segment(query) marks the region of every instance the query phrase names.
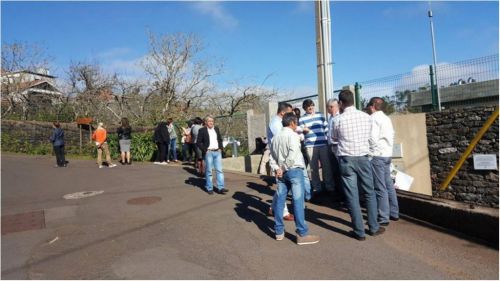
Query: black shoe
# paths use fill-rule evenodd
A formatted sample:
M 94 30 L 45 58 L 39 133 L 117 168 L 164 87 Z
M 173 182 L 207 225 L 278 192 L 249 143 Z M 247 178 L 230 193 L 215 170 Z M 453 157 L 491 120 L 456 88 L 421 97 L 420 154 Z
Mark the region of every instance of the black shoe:
M 131 165 L 131 162 L 127 162 L 126 164 L 129 165 Z
M 220 190 L 219 189 L 218 193 L 224 195 L 222 194 L 226 194 L 229 190 L 225 188 L 224 188 Z
M 379 222 L 379 225 L 384 226 L 388 226 L 389 224 L 389 222 Z
M 213 195 L 214 194 L 213 190 L 209 190 L 211 191 L 207 191 L 207 192 L 209 195 Z
M 368 233 L 372 236 L 377 236 L 385 232 L 385 228 L 383 227 L 379 227 L 378 231 L 374 232 L 369 231 Z
M 397 217 L 390 217 L 390 220 L 394 221 L 398 221 L 400 219 Z
M 351 236 L 355 239 L 359 241 L 365 241 L 366 239 L 367 238 L 363 236 L 359 236 L 353 232 L 351 232 Z

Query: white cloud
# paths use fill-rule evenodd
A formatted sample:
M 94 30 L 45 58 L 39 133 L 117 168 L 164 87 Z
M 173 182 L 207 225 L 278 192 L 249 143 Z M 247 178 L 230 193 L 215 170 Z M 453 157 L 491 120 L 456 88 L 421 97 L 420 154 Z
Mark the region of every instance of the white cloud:
M 131 52 L 132 51 L 128 48 L 120 47 L 116 48 L 115 48 L 101 52 L 97 54 L 97 57 L 101 59 L 109 59 L 119 57 L 127 54 Z
M 291 12 L 294 14 L 308 14 L 312 12 L 314 12 L 314 1 L 297 1 L 295 5 L 295 9 Z
M 198 2 L 193 4 L 193 8 L 198 12 L 204 15 L 207 15 L 214 20 L 216 24 L 225 28 L 230 29 L 234 29 L 238 27 L 239 23 L 237 19 L 224 8 L 220 2 L 205 1 L 203 2 Z
M 140 62 L 145 59 L 145 55 L 144 57 L 140 57 L 127 60 L 125 59 L 113 58 L 115 59 L 107 60 L 103 61 L 103 68 L 105 72 L 112 73 L 117 73 L 119 77 L 125 80 L 146 80 L 146 74 L 141 66 Z

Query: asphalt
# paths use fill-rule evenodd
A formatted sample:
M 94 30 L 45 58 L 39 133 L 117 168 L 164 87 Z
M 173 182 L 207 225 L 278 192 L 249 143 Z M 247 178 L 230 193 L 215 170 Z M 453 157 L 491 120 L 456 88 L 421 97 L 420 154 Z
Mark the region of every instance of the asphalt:
M 3 229 L 6 216 L 42 210 L 45 218 L 42 228 L 3 234 L 1 238 L 1 279 L 499 279 L 499 263 L 498 249 L 486 246 L 447 230 L 433 227 L 407 219 L 391 222 L 383 236 L 369 237 L 362 243 L 350 237 L 350 217 L 341 206 L 328 203 L 317 205 L 307 203 L 306 217 L 311 233 L 322 236 L 318 244 L 302 246 L 295 245 L 294 222 L 286 222 L 286 235 L 283 241 L 274 241 L 273 219 L 265 215 L 272 198 L 273 190 L 263 179 L 245 174 L 225 172 L 226 185 L 230 192 L 225 195 L 209 195 L 202 190 L 204 180 L 197 177 L 189 166 L 178 165 L 160 166 L 149 163 L 134 163 L 130 166 L 98 169 L 93 161 L 71 159 L 68 168 L 54 168 L 55 159 L 43 156 L 35 157 L 2 154 L 1 165 L 1 204 Z M 82 199 L 64 199 L 63 195 L 85 191 L 104 191 L 100 194 Z M 148 205 L 131 205 L 129 200 L 143 197 L 162 198 Z

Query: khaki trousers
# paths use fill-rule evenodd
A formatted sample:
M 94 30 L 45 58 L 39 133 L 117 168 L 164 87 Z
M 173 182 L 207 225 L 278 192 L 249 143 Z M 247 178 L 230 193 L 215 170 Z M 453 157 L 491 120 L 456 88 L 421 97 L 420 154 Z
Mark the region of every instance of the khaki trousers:
M 97 148 L 97 163 L 98 165 L 102 165 L 102 155 L 103 151 L 104 151 L 106 159 L 106 163 L 111 164 L 111 159 L 109 149 L 107 142 L 104 142 L 101 146 Z

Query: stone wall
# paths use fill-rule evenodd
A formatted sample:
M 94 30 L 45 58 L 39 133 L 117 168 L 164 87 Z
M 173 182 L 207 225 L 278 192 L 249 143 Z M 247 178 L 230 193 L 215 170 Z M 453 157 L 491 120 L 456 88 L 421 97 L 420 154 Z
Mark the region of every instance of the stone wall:
M 2 120 L 1 125 L 1 134 L 5 133 L 13 137 L 15 137 L 21 142 L 28 142 L 33 145 L 49 143 L 49 138 L 52 132 L 52 122 L 24 121 Z M 65 133 L 65 140 L 66 146 L 79 146 L 80 142 L 80 131 L 76 123 L 61 123 L 61 127 Z M 84 145 L 90 141 L 90 132 L 87 125 L 86 128 L 82 130 L 82 141 Z
M 431 113 L 426 114 L 427 133 L 431 173 L 433 196 L 473 204 L 498 208 L 499 184 L 498 170 L 474 170 L 473 154 L 496 154 L 498 162 L 499 146 L 499 127 L 498 118 L 485 134 L 451 182 L 449 188 L 443 192 L 439 191 L 439 186 L 446 178 L 469 144 L 495 109 L 495 107 L 476 107 L 478 108 L 457 109 Z
M 15 138 L 18 142 L 22 143 L 26 142 L 34 146 L 42 144 L 50 144 L 49 138 L 52 132 L 52 122 L 27 121 L 5 120 L 1 120 L 1 126 L 2 140 L 8 135 L 11 138 Z M 80 143 L 80 129 L 76 123 L 60 123 L 65 133 L 65 146 L 67 152 L 76 153 L 79 151 Z M 82 136 L 82 148 L 92 142 L 91 139 L 91 131 L 88 125 L 83 125 L 81 130 Z M 144 128 L 133 128 L 135 132 L 153 131 L 154 127 L 146 127 Z M 115 134 L 117 127 L 115 126 L 111 126 L 107 128 L 109 136 Z M 96 128 L 92 127 L 92 133 Z

